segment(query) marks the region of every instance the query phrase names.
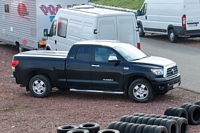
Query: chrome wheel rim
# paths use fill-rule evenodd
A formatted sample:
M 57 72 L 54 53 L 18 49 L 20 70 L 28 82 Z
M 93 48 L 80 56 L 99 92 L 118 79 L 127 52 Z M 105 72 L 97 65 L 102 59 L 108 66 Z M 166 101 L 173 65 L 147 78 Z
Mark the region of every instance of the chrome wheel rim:
M 42 80 L 38 79 L 34 81 L 32 85 L 33 91 L 34 93 L 40 95 L 44 93 L 46 89 L 46 85 L 45 84 Z
M 170 35 L 170 38 L 172 42 L 174 39 L 174 34 L 173 31 Z
M 144 99 L 147 98 L 149 93 L 148 88 L 146 85 L 142 84 L 140 84 L 136 85 L 133 89 L 133 93 L 136 98 L 142 100 L 140 99 Z

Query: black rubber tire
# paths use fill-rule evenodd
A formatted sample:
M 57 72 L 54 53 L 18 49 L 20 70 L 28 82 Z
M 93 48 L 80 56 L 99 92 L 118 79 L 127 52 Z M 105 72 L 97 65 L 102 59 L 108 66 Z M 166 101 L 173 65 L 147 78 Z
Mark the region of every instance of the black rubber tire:
M 200 106 L 200 101 L 198 101 L 193 104 Z
M 67 131 L 74 129 L 78 129 L 78 127 L 74 125 L 63 125 L 58 127 L 57 128 L 57 133 L 67 133 Z
M 142 124 L 152 125 L 153 125 L 153 124 L 156 119 L 156 118 L 151 117 L 147 122 L 148 123 L 144 123 Z
M 159 125 L 159 124 L 162 119 L 163 118 L 156 118 L 156 119 L 153 124 L 154 125 Z
M 168 116 L 175 116 L 175 111 L 176 113 L 177 108 L 172 108 L 170 112 L 170 115 Z
M 173 117 L 172 119 L 176 120 L 176 121 L 178 125 L 178 131 L 179 129 L 178 133 L 188 133 L 188 129 L 189 131 L 188 126 L 188 120 L 186 118 L 180 117 Z
M 140 116 L 133 116 L 130 121 L 130 123 L 136 123 L 136 122 L 139 117 Z
M 120 119 L 121 122 L 125 122 L 125 121 L 128 116 L 129 115 L 123 115 Z
M 186 109 L 184 108 L 177 108 L 177 109 L 174 114 L 175 116 L 180 117 L 186 118 L 188 121 L 188 113 Z
M 169 133 L 178 133 L 178 128 L 179 130 L 177 122 L 175 120 L 171 119 L 170 119 L 168 120 L 167 120 L 164 126 L 167 128 L 168 132 Z
M 136 129 L 136 133 L 142 133 L 142 131 L 146 125 L 147 124 L 139 124 L 139 125 Z
M 142 119 L 143 121 L 144 117 L 140 116 L 135 123 L 142 124 Z
M 114 129 L 102 129 L 104 130 L 99 130 L 98 133 L 120 133 L 118 130 Z
M 140 37 L 144 37 L 145 35 L 142 24 L 138 23 L 139 35 Z
M 190 107 L 194 105 L 191 104 L 189 104 L 184 107 L 187 111 L 188 112 Z
M 129 96 L 133 101 L 143 103 L 151 101 L 153 98 L 153 92 L 151 84 L 149 83 L 150 82 L 144 79 L 137 79 L 135 80 L 130 84 L 129 89 Z M 139 95 L 135 92 L 137 92 L 136 89 L 133 88 L 138 88 L 138 87 L 141 89 L 137 90 L 142 92 L 144 93 Z M 142 87 L 140 86 L 144 86 L 144 88 Z
M 134 113 L 133 116 L 143 116 L 147 114 L 144 113 Z
M 164 113 L 164 115 L 170 116 L 170 112 L 172 109 L 172 107 L 170 107 L 166 109 Z
M 117 121 L 113 121 L 115 122 L 111 122 L 108 127 L 108 129 L 113 129 L 114 126 Z
M 119 128 L 122 122 L 116 122 L 113 127 L 113 129 L 119 130 Z
M 173 29 L 170 29 L 168 35 L 169 41 L 173 43 L 177 42 L 178 38 L 178 37 L 175 33 Z
M 157 125 L 153 125 L 149 128 L 148 133 L 154 133 L 155 129 L 156 129 Z
M 161 126 L 157 126 L 154 131 L 154 133 L 168 133 L 167 129 L 165 128 L 167 127 Z
M 162 119 L 159 124 L 159 126 L 165 126 L 165 122 L 166 123 L 168 119 Z
M 29 89 L 31 93 L 34 97 L 43 98 L 49 96 L 52 90 L 51 82 L 50 82 L 49 78 L 44 75 L 36 75 L 32 77 L 29 82 Z M 39 86 L 39 87 L 36 86 L 40 85 Z
M 71 130 L 70 130 L 66 133 L 90 133 L 90 131 L 86 129 L 73 129 Z
M 191 125 L 196 125 L 200 124 L 200 106 L 196 105 L 191 106 L 188 110 L 188 123 Z
M 83 123 L 79 125 L 79 129 L 84 129 L 89 130 L 90 133 L 97 133 L 100 129 L 100 125 L 98 123 L 88 122 L 87 123 Z
M 124 133 L 129 133 L 131 128 L 134 124 L 132 123 L 128 123 L 125 128 L 124 131 Z
M 142 121 L 141 122 L 141 123 L 146 124 L 150 118 L 151 117 L 144 117 Z
M 125 122 L 130 122 L 133 116 L 128 116 L 125 120 Z
M 179 107 L 181 108 L 185 108 L 186 105 L 188 105 L 188 103 L 184 103 Z
M 118 129 L 120 132 L 120 133 L 124 133 L 124 131 L 128 123 L 129 122 L 122 122 Z
M 131 128 L 130 129 L 129 133 L 136 133 L 136 131 L 137 127 L 141 124 L 133 124 Z
M 146 125 L 143 129 L 142 133 L 148 133 L 149 128 L 153 126 L 151 125 Z

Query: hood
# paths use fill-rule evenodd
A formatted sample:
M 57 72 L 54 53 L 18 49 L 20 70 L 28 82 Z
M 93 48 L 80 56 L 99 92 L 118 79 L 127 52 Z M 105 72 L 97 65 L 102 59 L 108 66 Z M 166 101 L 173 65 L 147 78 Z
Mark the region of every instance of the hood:
M 172 65 L 176 65 L 176 63 L 171 60 L 166 58 L 153 56 L 149 56 L 149 57 L 134 61 L 133 62 L 141 63 L 145 63 L 155 65 L 167 66 Z

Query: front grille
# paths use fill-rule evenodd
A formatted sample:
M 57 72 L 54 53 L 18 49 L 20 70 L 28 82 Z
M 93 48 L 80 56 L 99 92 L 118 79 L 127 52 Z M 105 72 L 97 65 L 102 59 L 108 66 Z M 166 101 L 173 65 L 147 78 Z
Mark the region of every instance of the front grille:
M 178 73 L 178 69 L 177 66 L 173 66 L 175 67 L 171 67 L 167 69 L 167 77 L 169 77 L 177 74 Z

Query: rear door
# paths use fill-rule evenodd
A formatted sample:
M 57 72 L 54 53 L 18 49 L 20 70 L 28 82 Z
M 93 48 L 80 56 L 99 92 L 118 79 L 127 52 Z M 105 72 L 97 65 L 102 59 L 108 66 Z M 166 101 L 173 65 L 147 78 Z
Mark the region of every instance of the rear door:
M 98 46 L 94 46 L 92 50 L 92 55 L 93 55 L 91 67 L 92 89 L 105 90 L 105 91 L 112 90 L 119 90 L 122 88 L 123 76 L 123 61 L 121 58 L 121 62 L 108 62 L 108 61 L 109 56 L 116 56 L 119 60 L 120 58 L 120 56 L 113 50 L 107 47 Z
M 186 26 L 187 30 L 200 30 L 200 0 L 185 0 L 186 18 L 186 24 L 187 24 Z

